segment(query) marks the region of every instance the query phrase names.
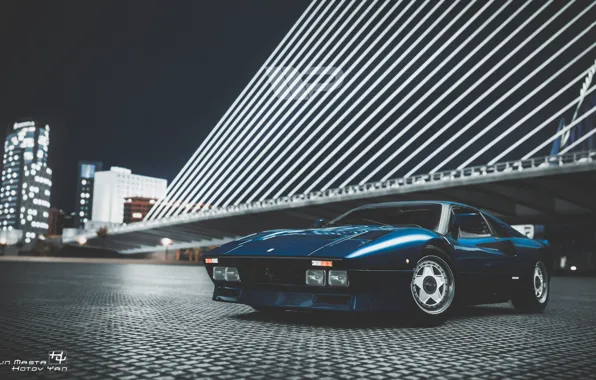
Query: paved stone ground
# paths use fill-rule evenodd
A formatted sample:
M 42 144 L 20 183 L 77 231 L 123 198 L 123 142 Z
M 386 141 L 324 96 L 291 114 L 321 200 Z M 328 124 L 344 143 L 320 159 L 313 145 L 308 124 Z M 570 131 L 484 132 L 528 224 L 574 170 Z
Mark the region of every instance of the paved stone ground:
M 508 305 L 469 308 L 461 312 L 443 326 L 435 328 L 414 328 L 390 318 L 377 316 L 353 317 L 297 313 L 288 313 L 281 317 L 266 317 L 245 306 L 211 302 L 212 284 L 201 266 L 11 262 L 0 262 L 0 364 L 6 360 L 48 360 L 48 351 L 67 350 L 67 372 L 13 372 L 10 365 L 0 365 L 0 378 L 99 379 L 189 379 L 193 378 L 238 379 L 434 379 L 442 378 L 513 379 L 596 378 L 596 278 L 553 278 L 552 297 L 545 314 L 531 316 L 518 314 Z

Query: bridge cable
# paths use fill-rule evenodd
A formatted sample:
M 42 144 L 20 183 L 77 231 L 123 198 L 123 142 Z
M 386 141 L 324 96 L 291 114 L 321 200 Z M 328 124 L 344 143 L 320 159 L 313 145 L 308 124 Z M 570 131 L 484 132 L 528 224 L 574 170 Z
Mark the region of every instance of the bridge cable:
M 235 117 L 238 111 L 243 108 L 246 101 L 251 97 L 255 90 L 260 84 L 264 80 L 264 76 L 261 77 L 261 81 L 254 86 L 250 92 L 237 108 L 236 106 L 256 81 L 260 73 L 264 73 L 266 68 L 276 55 L 278 51 L 284 47 L 281 53 L 275 60 L 276 62 L 285 52 L 302 30 L 308 23 L 316 11 L 310 16 L 296 33 L 287 45 L 285 45 L 286 41 L 290 38 L 315 4 L 315 1 L 311 3 L 292 27 L 273 52 L 237 98 L 204 141 L 200 145 L 178 174 L 170 185 L 165 197 L 161 199 L 154 205 L 146 216 L 144 220 L 150 220 L 151 216 L 162 209 L 166 205 L 163 201 L 168 199 L 169 194 L 175 194 L 178 182 L 186 180 L 189 173 L 186 171 L 189 166 L 196 161 L 201 161 L 207 151 L 204 147 L 208 146 L 215 139 L 219 136 L 221 126 L 225 120 L 224 129 L 229 121 L 229 120 Z M 234 110 L 231 116 L 228 115 Z
M 411 176 L 417 170 L 443 150 L 483 117 L 514 92 L 561 54 L 586 33 L 592 27 L 590 27 L 575 38 L 547 60 L 530 74 L 525 76 L 523 80 L 521 81 L 495 102 L 493 103 L 464 127 L 460 129 L 437 149 L 432 152 L 405 175 L 405 177 Z M 542 45 L 499 80 L 491 89 L 485 92 L 461 113 L 454 119 L 453 119 L 431 138 L 427 141 L 411 155 L 409 159 L 401 162 L 385 176 L 382 180 L 386 180 L 391 175 L 401 168 L 406 162 L 419 152 L 443 132 L 449 128 L 462 116 L 482 100 L 499 85 L 509 78 L 520 68 L 546 47 L 564 31 L 576 22 L 586 12 L 596 3 L 586 9 L 547 40 Z M 460 151 L 458 151 L 431 170 L 430 173 L 434 173 Z M 576 60 L 581 56 L 588 51 L 584 51 Z M 551 77 L 547 83 L 554 79 Z
M 421 88 L 441 69 L 454 57 L 504 10 L 513 2 L 508 0 L 495 12 L 447 57 L 441 60 L 440 64 L 436 65 L 432 72 L 428 74 L 411 90 L 389 111 L 373 126 L 369 128 L 367 124 L 387 102 L 383 103 L 379 108 L 356 128 L 333 149 L 319 165 L 316 169 L 311 172 L 289 195 L 293 194 L 315 173 L 319 170 L 359 133 L 363 128 L 367 128 L 366 133 L 344 153 L 330 165 L 328 165 L 326 171 L 310 184 L 304 192 L 309 193 L 339 165 L 343 164 L 342 168 L 329 183 L 333 183 L 338 178 L 371 149 L 374 147 L 374 142 L 362 148 L 356 158 L 346 163 L 346 158 L 357 149 L 392 115 Z M 430 89 L 424 91 L 415 103 L 404 112 L 400 114 L 399 119 L 403 119 L 416 109 L 419 104 L 427 98 L 460 67 L 479 50 L 480 46 L 478 46 L 455 66 L 449 73 L 445 75 Z M 388 101 L 392 100 L 402 88 L 417 78 L 418 74 L 429 64 L 433 62 L 435 55 L 442 51 L 438 50 L 433 56 L 427 59 L 425 63 L 421 66 L 389 97 Z M 444 48 L 448 45 L 464 31 L 491 3 L 487 2 L 483 8 L 444 43 Z M 506 24 L 531 3 L 527 2 L 499 26 L 498 30 L 504 28 Z M 385 129 L 374 141 L 381 140 L 391 129 Z M 321 151 L 325 151 L 341 134 L 337 134 Z M 481 44 L 482 46 L 496 34 L 496 30 Z M 358 118 L 354 117 L 351 122 L 341 128 L 345 129 Z
M 454 101 L 447 108 L 428 123 L 412 138 L 402 145 L 382 163 L 374 170 L 365 177 L 360 183 L 365 183 L 392 160 L 396 156 L 400 153 L 425 131 L 427 130 L 472 91 L 491 75 L 555 19 L 573 3 L 570 2 L 546 22 L 513 50 L 496 65 L 478 80 Z M 552 37 L 511 70 L 495 84 L 485 91 L 467 107 L 448 123 L 427 140 L 404 160 L 403 160 L 387 174 L 383 177 L 383 181 L 387 179 L 408 162 L 413 159 L 416 155 L 453 125 L 464 115 L 503 83 L 507 79 L 517 71 L 539 52 L 547 46 L 552 40 Z M 427 162 L 439 152 L 435 150 L 418 164 L 417 168 Z M 561 31 L 567 29 L 573 22 L 566 25 Z M 389 148 L 386 144 L 383 150 Z M 393 139 L 390 144 L 394 141 Z
M 596 43 L 589 48 L 585 50 L 556 73 L 527 95 L 521 100 L 513 106 L 506 112 L 502 114 L 490 124 L 468 141 L 466 143 L 433 169 L 429 172 L 432 174 L 436 172 L 448 162 L 455 157 L 480 137 L 487 131 L 491 129 L 530 98 L 550 83 L 562 73 L 584 56 L 596 45 Z M 442 146 L 441 150 L 443 149 L 479 120 L 491 111 L 512 93 L 524 84 L 539 71 L 542 69 L 574 42 L 586 33 L 582 33 L 572 41 L 564 48 L 544 63 L 505 94 L 462 129 Z M 581 77 L 577 77 L 574 82 L 582 79 Z M 405 176 L 411 175 L 414 172 L 412 171 Z M 467 164 L 472 161 L 469 160 L 465 163 Z M 458 169 L 465 167 L 461 166 Z
M 377 65 L 373 69 L 364 80 L 360 80 L 358 85 L 343 101 L 339 106 L 335 106 L 333 112 L 329 115 L 324 123 L 320 123 L 314 133 L 310 133 L 300 147 L 306 146 L 315 135 L 323 128 L 324 124 L 340 111 L 343 107 L 359 89 L 363 87 L 368 81 L 380 68 L 383 64 L 393 57 L 393 55 L 426 21 L 438 8 L 443 2 L 439 2 L 431 11 L 427 13 L 421 21 L 404 37 L 400 41 L 390 52 L 385 54 L 385 58 Z M 310 129 L 326 111 L 332 107 L 334 102 L 339 99 L 342 94 L 349 89 L 352 84 L 356 82 L 360 76 L 377 58 L 391 42 L 399 36 L 401 32 L 418 14 L 426 4 L 426 2 L 410 16 L 391 37 L 369 60 L 336 95 L 334 99 L 326 105 L 326 107 L 310 122 L 306 128 L 302 128 L 300 134 L 295 138 L 295 142 L 311 130 Z M 276 166 L 277 170 L 265 180 L 265 181 L 247 202 L 260 193 L 271 180 L 276 179 L 276 175 L 300 152 L 300 149 L 293 149 L 293 152 L 281 166 Z M 278 178 L 276 184 L 270 187 L 270 192 L 280 183 L 290 171 L 297 166 L 297 161 L 281 178 Z M 278 157 L 274 163 L 269 165 L 269 169 L 275 167 L 275 164 L 294 146 L 290 145 Z M 396 65 L 400 63 L 407 53 L 404 53 L 387 71 L 384 76 L 388 74 Z M 352 66 L 349 71 L 356 68 L 358 63 L 365 55 L 363 54 Z M 394 22 L 385 29 L 382 36 L 386 34 L 394 24 Z M 268 170 L 260 175 L 260 178 L 254 183 L 259 183 Z M 331 93 L 326 93 L 320 101 L 321 103 Z M 305 121 L 302 118 L 300 125 Z M 380 39 L 376 39 L 375 44 Z M 444 15 L 439 18 L 443 19 Z M 373 84 L 370 88 L 374 88 Z M 455 5 L 453 4 L 450 9 Z
M 589 110 L 583 114 L 571 123 L 563 128 L 552 136 L 550 137 L 522 158 L 524 160 L 529 158 L 535 154 L 538 151 L 543 148 L 550 143 L 560 136 L 569 131 L 576 125 L 596 111 L 596 107 L 594 107 Z M 566 152 L 570 149 L 566 149 L 564 151 Z M 584 140 L 586 140 L 582 138 Z
M 302 128 L 300 133 L 294 139 L 294 141 L 299 141 L 322 115 L 333 106 L 334 102 L 338 100 L 343 92 L 353 84 L 365 70 L 385 49 L 414 18 L 428 2 L 427 1 L 412 15 L 401 26 L 397 32 L 381 47 L 376 52 L 359 72 L 354 75 L 351 79 L 330 102 L 322 103 L 332 92 L 326 92 L 316 105 L 311 109 L 305 117 L 301 119 L 299 124 L 291 130 L 268 156 L 276 159 L 266 167 L 264 172 L 259 171 L 267 162 L 266 160 L 262 162 L 256 170 L 254 170 L 246 182 L 252 184 L 239 199 L 243 199 L 264 177 L 272 168 L 277 168 L 276 172 L 268 178 L 254 194 L 253 197 L 259 193 L 269 181 L 275 178 L 283 166 L 276 166 L 279 161 L 284 158 L 290 147 L 287 147 L 282 154 L 275 155 L 293 135 L 297 131 L 299 126 L 312 115 L 319 106 L 324 104 L 325 106 L 306 128 Z M 407 6 L 395 17 L 391 23 L 368 47 L 365 52 L 358 57 L 355 63 L 345 72 L 344 76 L 347 76 L 372 49 L 401 17 L 414 2 L 409 2 Z M 369 33 L 343 62 L 340 66 L 341 69 L 368 40 L 384 22 L 390 14 L 387 14 Z M 237 188 L 235 192 L 224 204 L 224 207 L 232 201 L 243 188 Z M 286 161 L 290 161 L 300 150 L 294 150 L 293 153 Z M 287 124 L 290 125 L 296 120 L 299 115 L 295 115 Z M 260 177 L 255 181 L 250 181 L 254 175 L 261 173 Z M 347 101 L 346 99 L 340 106 L 335 108 L 334 115 Z M 359 88 L 365 84 L 368 78 L 360 82 Z M 393 52 L 387 54 L 387 56 L 383 63 L 390 57 Z M 403 39 L 403 43 L 410 36 L 409 35 Z M 271 141 L 267 149 L 272 145 Z M 366 23 L 368 25 L 373 19 Z M 308 139 L 301 146 L 307 143 Z M 258 157 L 261 157 L 266 150 Z M 348 47 L 346 45 L 344 52 Z
M 574 79 L 529 113 L 520 120 L 505 131 L 497 136 L 488 144 L 481 149 L 457 168 L 460 170 L 464 168 L 497 143 L 507 136 L 548 104 L 557 97 L 567 90 L 576 83 L 582 80 L 589 69 Z M 513 107 L 505 114 L 504 114 L 488 126 L 480 133 L 476 135 L 470 141 L 474 141 L 485 133 L 484 132 L 492 128 L 514 109 Z M 551 82 L 550 80 L 545 82 L 530 94 L 533 95 L 547 84 Z M 580 57 L 577 57 L 574 61 L 570 62 L 564 69 L 567 69 L 572 64 L 576 62 Z M 550 78 L 557 77 L 560 73 L 559 71 Z M 461 150 L 465 149 L 465 146 L 459 149 Z M 514 106 L 517 107 L 521 102 Z M 582 56 L 588 52 L 587 50 Z M 524 99 L 528 99 L 529 95 Z
M 217 167 L 222 158 L 222 154 L 224 158 L 234 147 L 240 140 L 236 136 L 239 131 L 246 131 L 246 128 L 237 127 L 240 119 L 240 124 L 251 117 L 258 108 L 268 97 L 263 95 L 255 107 L 251 105 L 259 98 L 268 86 L 264 85 L 259 93 L 259 97 L 255 98 L 239 117 L 237 117 L 225 136 L 221 141 L 225 141 L 222 147 L 216 146 L 214 150 L 217 152 L 216 156 L 201 162 L 195 161 L 189 179 L 182 188 L 178 190 L 176 197 L 182 197 L 184 200 L 177 200 L 184 206 L 185 202 L 184 199 L 188 193 L 192 188 L 191 184 L 195 184 L 197 180 L 197 176 L 199 171 L 203 166 L 207 166 L 208 172 L 202 175 L 200 179 L 210 178 L 209 163 L 212 170 Z M 286 55 L 282 65 L 286 65 L 290 58 L 301 45 L 306 38 L 310 35 L 307 44 L 303 46 L 301 51 L 294 57 L 290 63 L 291 66 L 304 50 L 317 36 L 329 19 L 327 13 L 336 3 L 332 1 L 319 15 L 311 25 L 309 29 L 292 48 Z M 173 210 L 182 210 L 182 207 L 172 207 L 167 211 L 162 211 L 157 217 L 166 216 Z M 316 24 L 317 26 L 316 32 L 311 35 L 310 34 Z M 274 86 L 278 82 L 277 78 L 274 78 Z M 332 15 L 340 8 L 335 7 Z M 247 110 L 253 110 L 247 115 L 245 115 Z M 317 10 L 324 4 L 322 1 Z M 235 144 L 230 149 L 229 144 Z M 318 24 L 322 20 L 322 26 Z M 231 132 L 233 132 L 231 136 L 227 136 Z
M 259 151 L 260 146 L 265 143 L 259 138 L 266 132 L 271 124 L 278 116 L 283 114 L 282 111 L 290 104 L 286 102 L 283 107 L 277 110 L 274 116 L 265 127 L 261 128 L 262 121 L 254 128 L 242 144 L 245 150 L 233 152 L 224 164 L 220 165 L 219 169 L 210 179 L 205 185 L 201 184 L 197 187 L 189 194 L 185 194 L 188 200 L 195 196 L 193 203 L 200 197 L 204 197 L 205 201 L 210 202 L 212 201 L 203 195 L 206 190 L 209 195 L 215 190 L 219 189 L 220 191 L 226 188 L 227 183 L 231 180 L 229 173 L 234 167 L 236 171 L 234 175 L 242 168 L 242 164 L 236 165 L 244 156 L 248 152 L 250 152 L 249 157 L 243 160 L 244 163 L 251 162 L 250 158 Z M 360 2 L 359 6 L 329 40 L 323 49 L 321 49 L 313 61 L 317 59 L 325 50 L 337 37 L 342 35 L 341 31 L 348 25 L 350 20 L 355 16 L 357 12 L 366 2 Z M 332 30 L 337 23 L 349 9 L 348 6 L 344 11 L 324 35 L 303 59 L 301 65 L 305 62 L 312 53 L 316 51 L 318 46 Z M 272 107 L 265 117 L 265 120 L 276 109 Z M 290 115 L 292 110 L 299 104 L 297 102 L 294 107 L 286 113 L 286 117 Z M 259 146 L 253 149 L 252 146 L 260 140 Z M 218 185 L 227 178 L 227 182 L 221 186 Z M 326 61 L 332 54 L 330 51 L 325 59 Z M 275 129 L 269 131 L 267 136 L 271 135 Z M 268 109 L 267 104 L 260 113 Z M 258 131 L 260 131 L 256 137 L 251 136 Z M 368 13 L 372 8 L 372 4 L 365 13 Z M 349 34 L 344 34 L 342 40 L 346 38 Z M 281 102 L 281 99 L 277 99 L 276 105 Z M 339 44 L 334 47 L 333 51 L 339 47 Z M 227 167 L 222 175 L 221 172 L 226 166 Z M 297 77 L 290 87 L 293 85 L 298 78 Z M 232 159 L 233 161 L 231 164 L 227 165 Z M 245 146 L 248 141 L 249 144 L 246 148 Z M 215 185 L 211 186 L 216 179 Z M 331 68 L 328 68 L 324 71 L 327 71 Z M 201 199 L 199 203 L 204 202 Z M 269 102 L 273 101 L 272 97 Z M 278 127 L 281 123 L 281 122 L 278 123 Z M 209 190 L 209 185 L 212 188 Z M 355 25 L 351 28 L 354 29 Z M 203 192 L 199 192 L 201 189 Z M 387 4 L 386 2 L 383 7 Z
M 210 150 L 202 152 L 210 152 L 204 160 L 200 157 L 193 160 L 189 160 L 188 163 L 192 162 L 192 166 L 187 172 L 183 180 L 187 180 L 183 184 L 179 184 L 172 193 L 172 199 L 178 197 L 181 193 L 189 184 L 188 175 L 192 176 L 190 180 L 194 180 L 198 170 L 211 163 L 213 151 L 219 154 L 226 150 L 227 144 L 233 140 L 228 138 L 229 133 L 234 130 L 239 119 L 245 116 L 249 110 L 256 109 L 253 105 L 269 87 L 269 85 L 262 85 L 268 77 L 266 73 L 268 67 L 278 65 L 285 66 L 290 58 L 312 32 L 318 23 L 330 8 L 333 2 L 320 13 L 314 22 L 310 23 L 312 19 L 316 16 L 325 2 L 319 2 L 318 6 L 294 35 L 279 55 L 275 57 L 275 52 L 271 55 L 252 79 L 251 83 L 255 81 L 262 74 L 259 81 L 253 90 L 259 88 L 258 94 L 252 97 L 247 107 L 238 107 L 243 110 L 240 115 L 233 119 L 229 119 L 224 126 L 229 128 L 217 144 L 209 146 Z M 284 38 L 278 49 L 282 46 L 284 41 L 292 35 L 292 31 L 297 27 L 299 22 L 308 14 L 308 10 L 317 2 L 312 2 L 296 24 Z M 153 214 L 153 218 L 160 218 L 164 212 L 164 206 L 158 209 L 154 207 L 151 211 L 156 210 Z M 222 141 L 225 141 L 224 146 L 220 147 Z M 298 43 L 293 42 L 300 37 Z M 231 126 L 229 126 L 229 121 L 233 121 Z M 274 57 L 274 62 L 270 64 Z M 309 28 L 303 33 L 304 29 Z M 213 134 L 213 131 L 208 137 Z M 286 52 L 290 49 L 289 53 Z
M 453 85 L 438 99 L 422 113 L 410 123 L 387 144 L 382 148 L 376 152 L 376 154 L 350 176 L 340 187 L 345 186 L 385 151 L 389 148 L 421 119 L 433 108 L 438 104 L 484 63 L 514 36 L 521 30 L 534 18 L 546 8 L 553 1 L 549 1 L 536 12 L 527 20 L 495 48 L 477 64 Z M 437 120 L 450 110 L 455 104 L 457 100 L 424 127 L 410 141 L 412 141 L 429 128 Z M 373 143 L 369 145 L 369 149 L 373 147 L 381 141 L 382 137 L 391 130 L 396 127 L 403 118 L 399 117 L 392 125 L 388 127 L 385 133 L 375 139 Z M 461 66 L 456 66 L 457 67 L 453 69 L 446 75 L 450 76 Z M 349 168 L 357 160 L 355 160 L 345 165 Z M 396 154 L 402 151 L 403 144 L 397 150 Z M 332 184 L 328 183 L 323 189 L 324 190 Z M 467 93 L 459 97 L 461 100 Z M 476 49 L 471 53 L 476 53 Z M 408 141 L 404 144 L 409 145 Z M 501 63 L 504 63 L 504 59 Z

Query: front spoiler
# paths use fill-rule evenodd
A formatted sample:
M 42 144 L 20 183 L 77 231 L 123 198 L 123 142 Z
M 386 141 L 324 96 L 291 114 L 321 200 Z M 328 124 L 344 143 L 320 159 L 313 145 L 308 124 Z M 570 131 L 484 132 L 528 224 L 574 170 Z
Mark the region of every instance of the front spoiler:
M 412 271 L 394 271 L 392 275 L 391 288 L 361 291 L 348 289 L 341 291 L 332 288 L 326 293 L 327 288 L 316 288 L 311 291 L 306 287 L 256 287 L 236 286 L 229 284 L 216 284 L 212 300 L 221 302 L 240 303 L 255 307 L 274 307 L 282 309 L 308 310 L 359 311 L 401 311 L 409 307 L 412 297 L 410 291 L 410 284 Z

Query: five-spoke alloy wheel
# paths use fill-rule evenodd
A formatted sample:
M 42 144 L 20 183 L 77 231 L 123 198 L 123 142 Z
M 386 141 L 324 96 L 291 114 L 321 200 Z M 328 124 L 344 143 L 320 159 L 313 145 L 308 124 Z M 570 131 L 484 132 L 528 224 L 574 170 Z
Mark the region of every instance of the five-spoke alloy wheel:
M 448 263 L 439 256 L 432 255 L 428 255 L 421 258 L 415 267 L 411 283 L 411 291 L 416 307 L 416 317 L 424 322 L 435 322 L 439 323 L 443 321 L 453 301 L 455 294 L 455 278 L 452 270 Z

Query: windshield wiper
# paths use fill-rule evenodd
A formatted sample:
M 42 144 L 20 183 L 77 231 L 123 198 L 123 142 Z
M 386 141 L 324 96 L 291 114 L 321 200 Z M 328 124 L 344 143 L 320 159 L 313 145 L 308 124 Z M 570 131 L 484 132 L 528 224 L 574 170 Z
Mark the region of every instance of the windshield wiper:
M 413 227 L 424 228 L 420 225 L 416 224 L 397 224 L 393 226 L 400 227 Z
M 392 225 L 380 222 L 375 220 L 364 218 L 361 219 L 364 221 L 371 222 L 376 224 L 391 227 L 395 227 Z

